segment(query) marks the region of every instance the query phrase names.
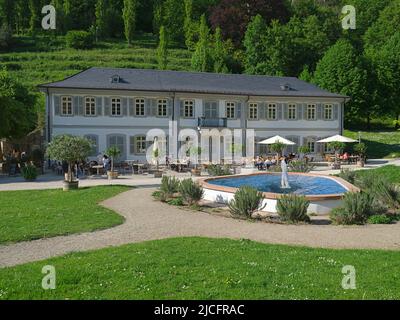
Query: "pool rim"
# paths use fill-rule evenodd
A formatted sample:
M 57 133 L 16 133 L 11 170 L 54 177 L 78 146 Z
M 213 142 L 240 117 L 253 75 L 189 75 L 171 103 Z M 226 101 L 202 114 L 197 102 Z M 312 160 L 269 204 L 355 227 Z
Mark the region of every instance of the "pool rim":
M 220 176 L 208 178 L 199 179 L 200 185 L 205 189 L 222 192 L 232 193 L 234 194 L 240 188 L 222 186 L 208 183 L 212 180 L 223 179 L 229 179 L 233 178 L 253 176 L 264 175 L 279 175 L 279 173 L 267 172 L 258 172 L 260 173 L 243 174 L 224 176 Z M 312 173 L 302 173 L 290 172 L 289 175 L 299 175 L 304 176 L 324 178 L 333 180 L 344 188 L 350 192 L 360 192 L 361 190 L 355 186 L 351 184 L 342 178 L 328 175 Z M 307 200 L 314 201 L 335 200 L 339 200 L 344 198 L 344 192 L 339 194 L 312 195 L 304 195 Z M 267 192 L 262 192 L 265 199 L 279 199 L 286 194 Z

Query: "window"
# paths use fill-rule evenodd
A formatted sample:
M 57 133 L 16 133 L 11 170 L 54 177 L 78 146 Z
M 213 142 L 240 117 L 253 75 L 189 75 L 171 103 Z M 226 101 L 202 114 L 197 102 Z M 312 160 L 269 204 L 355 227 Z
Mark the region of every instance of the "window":
M 254 120 L 258 119 L 258 104 L 256 103 L 250 103 L 249 106 L 249 118 L 250 120 Z
M 146 137 L 144 136 L 136 136 L 130 138 L 130 153 L 133 154 L 146 154 Z
M 268 107 L 268 119 L 272 120 L 276 120 L 277 118 L 277 108 L 276 104 L 269 104 Z
M 325 104 L 324 111 L 324 119 L 327 120 L 332 120 L 333 118 L 333 106 L 329 104 L 327 104 L 326 106 Z
M 193 118 L 194 116 L 194 101 L 190 100 L 186 100 L 185 102 L 184 100 L 184 112 L 183 116 L 186 118 Z
M 316 120 L 316 106 L 315 104 L 311 104 L 307 106 L 307 120 Z
M 62 97 L 61 98 L 61 114 L 66 116 L 71 115 L 73 115 L 72 102 L 72 97 L 64 96 Z
M 90 155 L 91 156 L 93 157 L 98 155 L 98 139 L 96 135 L 86 135 L 85 138 L 89 140 L 92 144 L 92 147 Z
M 138 116 L 145 116 L 145 100 L 141 98 L 135 100 L 135 115 Z
M 125 139 L 123 135 L 110 135 L 108 138 L 108 148 L 115 146 L 116 147 L 121 151 L 121 155 L 122 157 L 125 153 Z M 118 158 L 117 160 L 119 160 Z
M 95 116 L 96 114 L 96 101 L 94 97 L 86 97 L 85 100 L 85 115 L 88 116 Z
M 166 117 L 167 115 L 167 100 L 163 99 L 159 99 L 161 100 L 158 100 L 158 110 L 157 115 L 160 117 Z
M 288 107 L 288 120 L 296 120 L 297 116 L 297 108 L 296 104 L 289 104 Z
M 333 150 L 330 146 L 329 143 L 325 143 L 324 146 L 324 153 L 329 153 L 333 152 Z
M 112 98 L 111 101 L 111 115 L 114 116 L 120 116 L 122 115 L 121 110 L 121 99 L 119 98 Z
M 308 139 L 307 141 L 307 145 L 310 151 L 310 153 L 314 153 L 315 151 L 315 140 L 313 139 Z
M 235 103 L 233 102 L 227 102 L 226 105 L 226 118 L 231 119 L 232 119 L 236 118 L 235 111 L 236 111 L 235 108 Z

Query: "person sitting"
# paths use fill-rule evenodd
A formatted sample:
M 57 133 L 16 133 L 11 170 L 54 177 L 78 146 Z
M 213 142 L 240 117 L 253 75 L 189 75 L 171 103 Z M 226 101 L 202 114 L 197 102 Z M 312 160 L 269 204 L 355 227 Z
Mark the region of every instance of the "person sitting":
M 259 170 L 263 170 L 263 164 L 264 166 L 263 159 L 259 156 L 258 156 L 255 161 L 255 167 Z

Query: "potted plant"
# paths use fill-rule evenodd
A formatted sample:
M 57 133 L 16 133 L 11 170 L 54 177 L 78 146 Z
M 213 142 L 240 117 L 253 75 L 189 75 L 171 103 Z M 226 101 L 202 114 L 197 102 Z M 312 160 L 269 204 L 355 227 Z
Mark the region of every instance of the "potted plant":
M 160 153 L 158 148 L 153 151 L 153 157 L 156 163 L 156 171 L 154 171 L 154 178 L 161 178 L 163 173 L 160 169 L 159 171 L 159 163 Z
M 359 156 L 357 163 L 358 166 L 363 167 L 365 166 L 366 156 L 367 147 L 366 146 L 364 143 L 359 143 L 355 145 L 354 148 L 355 153 Z
M 121 155 L 121 151 L 118 147 L 114 146 L 111 146 L 106 152 L 106 153 L 111 159 L 111 170 L 106 172 L 109 180 L 116 179 L 118 178 L 118 171 L 114 171 L 114 163 L 115 159 L 119 157 Z
M 332 166 L 333 169 L 340 169 L 341 167 L 339 160 L 338 162 L 339 157 L 338 157 L 340 152 L 345 148 L 345 144 L 342 142 L 337 141 L 333 141 L 328 144 L 329 148 L 333 149 L 335 153 L 335 160 Z
M 26 181 L 33 181 L 37 179 L 38 173 L 37 169 L 34 165 L 29 163 L 22 168 L 22 175 Z
M 202 151 L 201 147 L 191 147 L 188 152 L 192 156 L 198 157 L 197 158 L 195 162 L 195 166 L 191 171 L 192 175 L 195 176 L 201 176 L 201 169 L 199 166 L 200 158 L 199 158 L 202 152 Z
M 310 148 L 306 145 L 301 145 L 303 146 L 299 146 L 298 151 L 301 155 L 302 160 L 309 152 L 310 154 Z
M 78 189 L 79 185 L 79 181 L 75 179 L 72 169 L 76 162 L 84 160 L 90 155 L 92 148 L 92 143 L 87 139 L 82 137 L 67 135 L 61 135 L 54 138 L 48 145 L 46 153 L 49 158 L 54 160 L 63 161 L 67 162 L 68 166 L 68 172 L 63 183 L 63 190 L 66 191 L 73 189 Z
M 284 149 L 285 149 L 286 145 L 283 143 L 276 141 L 278 142 L 276 142 L 270 146 L 270 150 L 273 152 L 277 153 L 277 159 L 278 161 L 281 157 Z

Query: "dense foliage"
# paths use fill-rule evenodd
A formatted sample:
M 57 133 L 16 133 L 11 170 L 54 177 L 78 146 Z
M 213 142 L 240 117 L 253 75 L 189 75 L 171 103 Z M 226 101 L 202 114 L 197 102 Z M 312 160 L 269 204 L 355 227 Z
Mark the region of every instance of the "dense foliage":
M 228 206 L 230 211 L 233 216 L 237 216 L 251 218 L 254 212 L 262 210 L 266 206 L 262 204 L 264 199 L 263 193 L 258 191 L 250 186 L 241 186 L 236 192 L 233 199 L 229 202 Z
M 278 199 L 276 208 L 280 218 L 284 221 L 295 223 L 302 222 L 310 222 L 310 218 L 307 213 L 308 208 L 310 203 L 304 196 L 300 196 L 295 194 L 290 194 L 284 195 Z

